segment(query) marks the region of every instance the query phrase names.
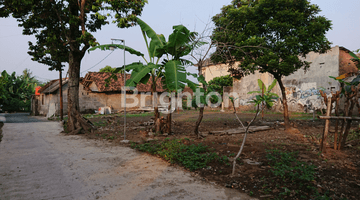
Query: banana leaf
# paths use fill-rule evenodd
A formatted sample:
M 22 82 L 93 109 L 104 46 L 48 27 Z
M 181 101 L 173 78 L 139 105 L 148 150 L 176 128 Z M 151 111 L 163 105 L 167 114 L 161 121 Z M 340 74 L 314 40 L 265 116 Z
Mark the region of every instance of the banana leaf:
M 154 68 L 158 68 L 159 66 L 152 63 L 148 63 L 147 65 L 142 65 L 144 64 L 137 62 L 139 63 L 133 63 L 133 71 L 132 71 L 130 79 L 126 81 L 126 86 L 131 86 L 136 87 L 136 85 L 140 82 L 148 82 L 146 81 L 146 77 L 148 77 L 151 75 L 149 74 Z
M 266 91 L 266 87 L 264 83 L 263 83 L 261 79 L 258 79 L 258 84 L 261 91 L 264 91 L 265 94 Z
M 170 91 L 176 91 L 180 90 L 184 88 L 187 81 L 186 75 L 186 71 L 184 67 L 182 66 L 180 61 L 176 60 L 169 60 L 165 65 L 165 78 L 166 76 L 165 87 Z
M 124 45 L 114 44 L 106 44 L 104 45 L 100 45 L 93 47 L 88 50 L 88 52 L 93 51 L 97 49 L 106 50 L 110 50 L 110 47 L 116 47 L 114 48 L 124 49 Z M 129 47 L 125 46 L 125 51 L 129 52 L 129 53 L 134 55 L 141 56 L 142 56 L 143 58 L 144 54 Z
M 274 79 L 270 86 L 269 85 L 267 91 L 270 92 L 275 86 L 277 82 L 277 81 L 278 80 Z

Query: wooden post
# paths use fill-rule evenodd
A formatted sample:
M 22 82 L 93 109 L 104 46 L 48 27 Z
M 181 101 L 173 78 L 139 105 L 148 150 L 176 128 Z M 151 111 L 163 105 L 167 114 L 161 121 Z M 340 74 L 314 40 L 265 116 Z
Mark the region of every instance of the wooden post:
M 325 152 L 326 150 L 326 141 L 329 129 L 330 121 L 331 120 L 327 119 L 326 118 L 324 131 L 323 135 L 320 148 L 320 151 Z M 327 111 L 326 116 L 330 116 L 331 112 L 331 98 L 327 98 Z M 325 148 L 324 146 L 325 143 Z

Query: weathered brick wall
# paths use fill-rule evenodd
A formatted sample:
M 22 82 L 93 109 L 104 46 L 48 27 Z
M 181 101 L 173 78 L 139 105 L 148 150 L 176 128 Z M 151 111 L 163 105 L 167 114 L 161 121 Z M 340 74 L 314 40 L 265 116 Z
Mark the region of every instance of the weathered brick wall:
M 357 72 L 358 70 L 355 64 L 351 59 L 354 58 L 348 53 L 349 52 L 343 49 L 340 49 L 339 56 L 339 75 L 341 75 L 350 72 Z

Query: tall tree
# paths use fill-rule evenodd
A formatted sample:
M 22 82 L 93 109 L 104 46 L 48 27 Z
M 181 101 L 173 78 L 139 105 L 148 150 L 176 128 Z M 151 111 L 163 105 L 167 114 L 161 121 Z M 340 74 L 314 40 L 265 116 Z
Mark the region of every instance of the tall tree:
M 68 131 L 77 130 L 81 128 L 77 122 L 82 119 L 79 114 L 79 90 L 80 64 L 86 50 L 91 46 L 96 45 L 96 40 L 90 32 L 95 32 L 109 22 L 107 21 L 108 16 L 113 16 L 113 23 L 116 23 L 118 27 L 123 28 L 135 25 L 136 16 L 140 15 L 145 4 L 146 0 L 63 0 L 19 0 L 15 1 L 9 0 L 0 0 L 0 17 L 7 17 L 11 15 L 18 20 L 20 26 L 24 28 L 23 35 L 35 35 L 37 40 L 37 45 L 30 44 L 30 50 L 34 60 L 46 62 L 62 62 L 62 59 L 46 59 L 50 53 L 45 51 L 54 51 L 59 52 L 59 55 L 55 58 L 62 58 L 67 55 L 67 62 L 69 63 L 68 116 Z M 57 54 L 54 52 L 52 56 Z
M 331 27 L 331 21 L 322 16 L 319 16 L 320 8 L 316 5 L 310 4 L 309 0 L 233 0 L 231 5 L 224 6 L 221 13 L 213 17 L 215 27 L 212 38 L 217 43 L 217 53 L 211 58 L 215 62 L 225 62 L 237 60 L 240 61 L 239 67 L 242 73 L 247 74 L 257 71 L 261 73 L 267 72 L 273 75 L 278 82 L 282 93 L 282 100 L 284 111 L 284 119 L 286 129 L 290 127 L 285 88 L 281 78 L 287 76 L 303 67 L 306 70 L 311 64 L 303 60 L 299 56 L 305 57 L 311 51 L 323 53 L 330 49 L 330 43 L 324 35 Z

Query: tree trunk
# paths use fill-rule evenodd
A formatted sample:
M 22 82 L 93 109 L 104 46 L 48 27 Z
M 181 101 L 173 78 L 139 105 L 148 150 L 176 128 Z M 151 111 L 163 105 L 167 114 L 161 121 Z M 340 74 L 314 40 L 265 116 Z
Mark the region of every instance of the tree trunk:
M 161 129 L 160 120 L 157 120 L 160 118 L 160 114 L 158 110 L 158 99 L 156 91 L 156 86 L 155 79 L 156 78 L 152 77 L 152 82 L 153 80 L 151 87 L 151 91 L 153 100 L 154 114 L 155 119 L 154 120 L 155 123 L 154 124 L 155 133 L 161 133 Z
M 201 123 L 203 117 L 204 109 L 205 105 L 203 105 L 203 106 L 199 108 L 199 113 L 198 118 L 196 122 L 194 132 L 197 137 L 200 138 L 199 131 L 199 127 Z M 203 62 L 201 59 L 198 63 L 198 73 L 200 77 L 202 74 L 202 68 Z M 206 94 L 206 87 L 204 84 L 203 88 L 204 86 L 204 91 Z
M 204 111 L 204 107 L 200 107 L 199 109 L 199 113 L 198 118 L 195 125 L 195 129 L 194 132 L 196 136 L 197 134 L 197 137 L 200 137 L 199 132 L 199 127 L 202 120 Z
M 281 77 L 275 77 L 277 80 L 279 84 L 281 90 L 282 96 L 282 100 L 284 111 L 284 121 L 285 129 L 289 129 L 290 127 L 290 123 L 288 109 L 287 101 L 286 96 L 285 88 L 282 82 Z
M 343 136 L 341 141 L 339 141 L 340 145 L 339 143 L 339 150 L 340 150 L 345 147 L 346 140 L 350 130 L 351 126 L 352 120 L 347 120 L 347 122 Z M 354 107 L 354 100 L 349 100 L 351 101 L 350 106 L 350 107 L 346 116 L 350 117 L 352 116 L 352 112 Z
M 169 112 L 167 116 L 166 124 L 166 128 L 165 132 L 169 134 L 171 133 L 171 124 L 172 120 L 171 113 L 171 98 L 170 96 L 169 101 L 170 104 L 168 108 Z
M 79 88 L 80 70 L 81 56 L 77 55 L 73 52 L 69 52 L 69 67 L 68 74 L 69 72 L 68 91 L 68 119 L 67 132 L 71 132 L 79 128 L 80 124 L 76 118 L 76 111 L 80 113 L 79 104 Z

